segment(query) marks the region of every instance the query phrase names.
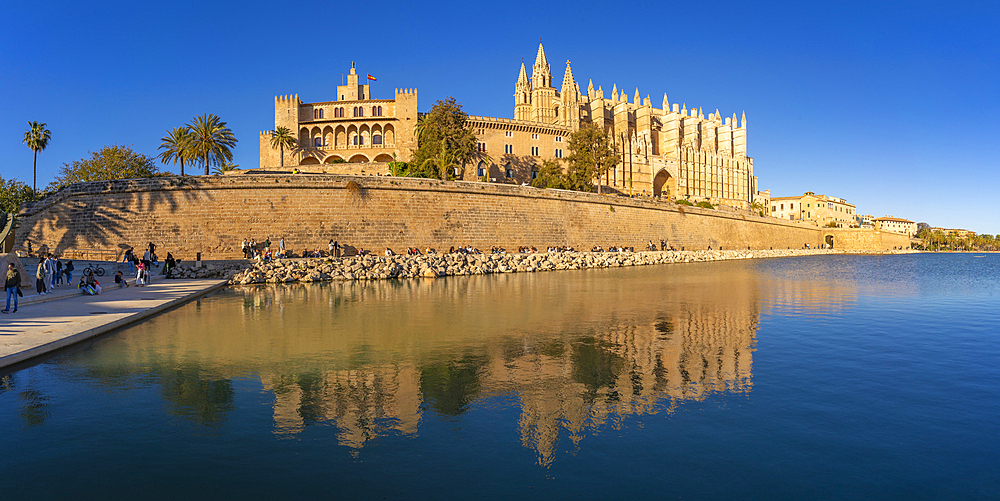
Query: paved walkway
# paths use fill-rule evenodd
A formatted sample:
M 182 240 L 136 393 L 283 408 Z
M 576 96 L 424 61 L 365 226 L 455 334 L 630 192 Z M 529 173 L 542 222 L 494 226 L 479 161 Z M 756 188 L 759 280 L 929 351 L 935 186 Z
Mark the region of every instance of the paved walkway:
M 102 282 L 111 282 L 99 296 L 82 295 L 75 287 L 57 288 L 55 293 L 21 298 L 18 313 L 0 315 L 0 368 L 8 366 L 61 348 L 143 319 L 224 286 L 226 280 L 156 280 L 150 286 L 119 289 L 106 277 Z

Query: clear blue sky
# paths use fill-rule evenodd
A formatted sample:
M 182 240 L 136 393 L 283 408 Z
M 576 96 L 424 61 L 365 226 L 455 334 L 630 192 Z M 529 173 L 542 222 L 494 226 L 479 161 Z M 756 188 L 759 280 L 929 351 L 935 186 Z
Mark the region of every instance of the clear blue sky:
M 246 168 L 258 165 L 258 131 L 273 129 L 273 95 L 297 93 L 305 102 L 330 100 L 353 59 L 360 73 L 375 74 L 374 97 L 391 99 L 393 87 L 417 87 L 421 110 L 452 94 L 470 114 L 512 117 L 513 89 L 522 57 L 531 66 L 541 36 L 558 84 L 568 58 L 583 89 L 589 79 L 609 90 L 615 83 L 631 97 L 637 89 L 659 104 L 665 91 L 671 101 L 727 114 L 747 112 L 749 149 L 762 187 L 781 197 L 811 191 L 847 198 L 863 213 L 898 216 L 939 226 L 967 228 L 982 233 L 1000 234 L 1000 211 L 988 204 L 1000 192 L 1000 1 L 982 2 L 655 2 L 631 5 L 573 2 L 346 3 L 342 2 L 5 2 L 0 8 L 0 176 L 31 182 L 32 153 L 21 142 L 29 120 L 46 122 L 53 136 L 49 147 L 38 156 L 38 185 L 45 186 L 61 166 L 109 144 L 131 144 L 137 151 L 153 156 L 165 131 L 203 113 L 216 113 L 228 122 L 238 140 L 234 162 Z

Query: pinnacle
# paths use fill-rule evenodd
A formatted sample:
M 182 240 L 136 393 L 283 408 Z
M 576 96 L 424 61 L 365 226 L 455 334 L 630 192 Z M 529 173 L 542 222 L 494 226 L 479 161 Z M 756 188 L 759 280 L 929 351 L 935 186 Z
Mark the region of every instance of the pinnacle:
M 571 89 L 575 87 L 575 80 L 571 70 L 570 61 L 567 60 L 566 70 L 565 71 L 563 83 L 563 92 L 566 92 L 567 86 Z
M 538 51 L 536 57 L 535 66 L 549 66 L 545 55 L 543 46 L 540 41 Z

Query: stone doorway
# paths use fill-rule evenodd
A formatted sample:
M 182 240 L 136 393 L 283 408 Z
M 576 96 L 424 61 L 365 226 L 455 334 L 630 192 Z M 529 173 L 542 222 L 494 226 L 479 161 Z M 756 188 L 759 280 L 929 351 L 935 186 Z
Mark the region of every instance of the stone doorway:
M 826 235 L 825 237 L 825 241 L 827 248 L 833 249 L 834 247 L 834 236 L 832 235 Z

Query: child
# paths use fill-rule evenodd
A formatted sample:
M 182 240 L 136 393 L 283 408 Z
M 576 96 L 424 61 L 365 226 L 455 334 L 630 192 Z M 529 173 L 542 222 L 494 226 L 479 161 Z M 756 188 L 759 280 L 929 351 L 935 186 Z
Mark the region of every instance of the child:
M 130 287 L 128 283 L 123 277 L 122 271 L 118 271 L 115 276 L 114 278 L 115 282 L 119 287 L 119 288 L 123 288 Z

